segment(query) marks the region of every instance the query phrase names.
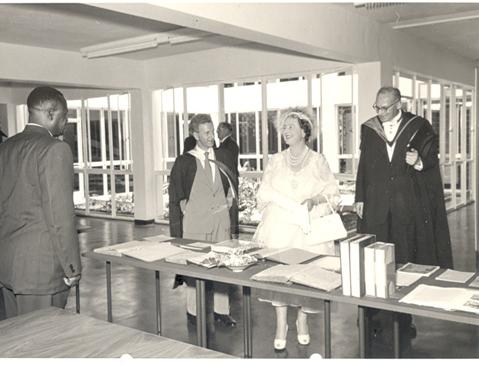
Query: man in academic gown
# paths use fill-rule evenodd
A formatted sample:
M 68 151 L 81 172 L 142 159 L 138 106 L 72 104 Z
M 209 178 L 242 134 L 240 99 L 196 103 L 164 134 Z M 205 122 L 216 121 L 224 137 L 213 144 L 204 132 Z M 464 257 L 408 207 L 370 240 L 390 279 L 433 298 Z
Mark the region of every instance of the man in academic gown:
M 195 147 L 177 158 L 171 171 L 169 189 L 169 211 L 170 233 L 173 237 L 185 238 L 203 241 L 220 242 L 231 238 L 229 214 L 231 203 L 236 194 L 235 190 L 234 163 L 230 153 L 223 149 L 213 149 L 214 143 L 214 128 L 210 116 L 206 114 L 196 114 L 190 122 L 197 143 Z M 224 285 L 217 284 L 215 288 L 214 300 L 215 320 L 233 327 L 237 322 L 229 316 L 229 307 L 228 288 Z M 192 322 L 196 314 L 196 295 L 192 279 L 183 276 L 181 280 L 177 278 L 176 285 L 186 279 L 187 287 L 187 309 L 188 319 Z
M 358 217 L 358 232 L 375 234 L 378 241 L 395 243 L 395 259 L 397 264 L 409 262 L 434 265 L 451 268 L 453 264 L 450 238 L 444 200 L 443 188 L 438 159 L 438 138 L 434 137 L 431 148 L 423 156 L 415 149 L 409 149 L 408 144 L 420 128 L 426 129 L 433 135 L 432 127 L 426 119 L 401 110 L 401 95 L 398 89 L 390 87 L 383 87 L 378 91 L 374 108 L 378 114 L 361 125 L 361 134 L 360 157 L 356 181 L 355 206 Z M 411 319 L 402 317 L 404 327 L 409 327 Z
M 234 161 L 234 173 L 236 177 L 236 182 L 239 182 L 238 162 L 239 154 L 239 148 L 237 143 L 232 137 L 232 127 L 230 123 L 225 122 L 221 122 L 217 128 L 217 134 L 220 141 L 220 148 L 227 150 L 231 153 Z M 235 199 L 230 209 L 231 232 L 233 238 L 238 238 L 239 234 L 239 218 L 238 201 Z M 238 186 L 235 187 L 237 193 L 239 194 Z

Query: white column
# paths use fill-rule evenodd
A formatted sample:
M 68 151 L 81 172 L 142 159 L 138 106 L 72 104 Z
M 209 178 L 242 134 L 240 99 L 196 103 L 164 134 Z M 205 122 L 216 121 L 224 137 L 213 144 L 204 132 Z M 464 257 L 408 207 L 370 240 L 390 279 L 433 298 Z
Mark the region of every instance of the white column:
M 154 173 L 153 145 L 152 100 L 152 91 L 143 89 L 141 90 L 135 90 L 131 92 L 131 130 L 132 150 L 134 185 L 135 211 L 134 216 L 135 220 L 141 223 L 153 221 L 156 211 L 156 188 Z

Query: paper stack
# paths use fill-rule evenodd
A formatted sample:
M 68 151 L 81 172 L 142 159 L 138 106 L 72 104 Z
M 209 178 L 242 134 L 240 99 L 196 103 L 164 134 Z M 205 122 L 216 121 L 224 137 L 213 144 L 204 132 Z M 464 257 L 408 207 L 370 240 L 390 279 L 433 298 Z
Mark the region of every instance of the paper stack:
M 445 281 L 450 282 L 465 283 L 476 273 L 472 272 L 467 272 L 457 271 L 449 269 L 448 269 L 436 277 L 436 280 Z

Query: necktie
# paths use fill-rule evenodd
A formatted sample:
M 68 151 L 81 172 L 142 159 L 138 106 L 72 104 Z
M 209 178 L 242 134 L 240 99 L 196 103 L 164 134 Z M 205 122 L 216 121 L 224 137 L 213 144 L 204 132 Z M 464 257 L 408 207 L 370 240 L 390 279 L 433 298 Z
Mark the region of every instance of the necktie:
M 205 171 L 207 176 L 211 183 L 212 181 L 213 183 L 212 169 L 208 158 L 209 154 L 209 152 L 205 152 Z

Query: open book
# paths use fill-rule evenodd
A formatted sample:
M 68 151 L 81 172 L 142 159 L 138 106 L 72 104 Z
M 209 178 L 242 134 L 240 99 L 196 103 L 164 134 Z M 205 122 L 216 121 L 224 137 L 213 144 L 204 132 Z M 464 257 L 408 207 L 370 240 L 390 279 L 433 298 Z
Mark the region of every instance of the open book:
M 295 283 L 310 287 L 328 291 L 338 288 L 341 284 L 341 275 L 336 272 L 324 269 L 316 264 L 300 264 L 286 265 L 280 264 L 267 269 L 252 276 L 251 279 L 258 281 L 285 283 Z
M 146 262 L 150 262 L 157 261 L 162 259 L 185 251 L 185 250 L 166 242 L 161 243 L 157 243 L 153 242 L 143 241 L 146 245 L 136 247 L 122 250 L 122 254 L 127 256 L 141 260 Z
M 140 241 L 131 241 L 114 245 L 107 246 L 94 249 L 94 252 L 114 256 L 121 257 L 123 252 L 127 250 L 136 249 L 147 246 L 156 246 L 159 244 L 154 242 Z

